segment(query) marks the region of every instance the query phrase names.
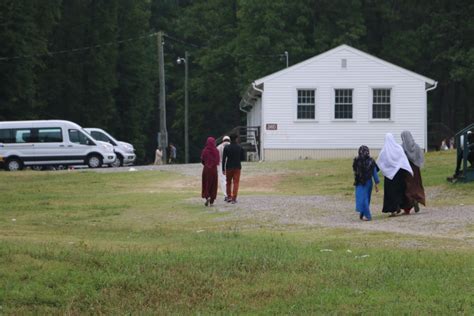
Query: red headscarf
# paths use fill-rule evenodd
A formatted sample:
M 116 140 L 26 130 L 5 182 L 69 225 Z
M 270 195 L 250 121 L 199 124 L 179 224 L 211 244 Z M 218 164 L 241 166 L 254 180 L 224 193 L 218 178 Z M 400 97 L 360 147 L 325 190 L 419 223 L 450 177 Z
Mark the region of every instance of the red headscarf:
M 215 140 L 213 137 L 208 137 L 205 148 L 203 150 L 201 156 L 201 160 L 206 167 L 210 168 L 218 166 L 220 160 L 219 153 L 216 147 Z

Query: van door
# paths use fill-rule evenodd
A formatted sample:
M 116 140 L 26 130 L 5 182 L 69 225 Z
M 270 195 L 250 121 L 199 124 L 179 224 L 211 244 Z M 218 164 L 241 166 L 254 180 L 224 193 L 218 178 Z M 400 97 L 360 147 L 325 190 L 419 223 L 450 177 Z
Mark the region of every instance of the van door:
M 77 129 L 69 129 L 68 134 L 69 142 L 66 143 L 66 146 L 68 154 L 71 158 L 79 163 L 84 163 L 85 158 L 86 158 L 90 151 L 91 147 L 96 145 L 86 134 L 81 131 Z

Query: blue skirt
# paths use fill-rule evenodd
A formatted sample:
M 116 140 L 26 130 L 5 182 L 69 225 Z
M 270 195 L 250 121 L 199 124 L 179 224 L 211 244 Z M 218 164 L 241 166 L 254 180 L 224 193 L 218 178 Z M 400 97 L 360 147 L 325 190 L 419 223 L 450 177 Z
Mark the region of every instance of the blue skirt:
M 356 211 L 360 213 L 368 219 L 371 219 L 370 206 L 371 196 L 373 184 L 372 181 L 366 181 L 368 182 L 363 185 L 357 185 L 355 188 L 355 197 L 356 203 L 355 207 Z

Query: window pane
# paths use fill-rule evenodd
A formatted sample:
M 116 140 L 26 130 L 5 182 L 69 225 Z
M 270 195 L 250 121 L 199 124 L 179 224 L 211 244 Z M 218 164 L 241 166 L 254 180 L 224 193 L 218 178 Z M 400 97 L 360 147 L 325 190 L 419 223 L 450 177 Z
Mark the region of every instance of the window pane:
M 100 141 L 109 142 L 110 142 L 109 138 L 104 134 L 100 132 L 94 131 L 92 133 L 91 131 L 91 136 L 95 139 Z
M 374 119 L 390 119 L 391 115 L 390 111 L 391 107 L 390 100 L 391 102 L 391 89 L 373 89 L 373 107 L 372 111 Z
M 85 145 L 89 144 L 88 143 L 88 139 L 83 133 L 78 130 L 69 130 L 69 137 L 71 142 L 74 143 Z
M 297 101 L 298 99 L 297 110 L 297 119 L 314 119 L 315 117 L 315 90 L 297 90 L 298 94 Z
M 32 142 L 31 131 L 30 129 L 16 129 L 18 130 L 14 130 L 14 142 L 17 143 L 27 143 Z
M 12 134 L 13 134 L 11 129 L 1 129 L 0 132 L 0 143 L 14 143 L 14 140 Z
M 352 119 L 352 89 L 336 89 L 335 92 L 335 118 L 338 119 Z
M 62 132 L 61 128 L 39 128 L 38 131 L 38 141 L 43 143 L 56 142 L 61 142 L 63 141 Z

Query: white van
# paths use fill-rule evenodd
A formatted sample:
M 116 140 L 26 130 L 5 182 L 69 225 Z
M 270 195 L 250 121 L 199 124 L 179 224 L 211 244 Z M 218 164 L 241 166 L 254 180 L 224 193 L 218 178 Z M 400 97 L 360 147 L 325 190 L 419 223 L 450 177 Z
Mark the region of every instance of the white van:
M 94 139 L 105 142 L 110 143 L 114 148 L 117 158 L 115 162 L 110 165 L 114 167 L 119 167 L 125 165 L 133 164 L 136 158 L 135 150 L 132 144 L 116 140 L 115 138 L 108 133 L 102 129 L 98 128 L 84 128 Z
M 96 141 L 78 125 L 70 121 L 58 120 L 40 120 L 36 121 L 20 121 L 0 122 L 0 162 L 4 165 L 5 169 L 10 171 L 19 170 L 26 166 L 77 165 L 85 164 L 92 168 L 96 168 L 102 166 L 102 164 L 109 164 L 115 161 L 116 156 L 111 145 L 107 143 Z

